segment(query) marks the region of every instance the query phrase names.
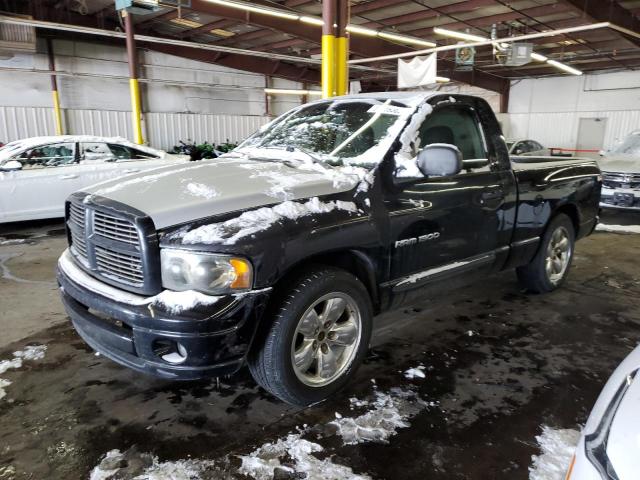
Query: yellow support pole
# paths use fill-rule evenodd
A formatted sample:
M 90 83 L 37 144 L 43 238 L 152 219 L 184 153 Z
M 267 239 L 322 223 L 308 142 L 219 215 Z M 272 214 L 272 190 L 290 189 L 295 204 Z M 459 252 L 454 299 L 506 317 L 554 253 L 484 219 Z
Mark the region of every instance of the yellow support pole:
M 349 72 L 348 68 L 349 50 L 349 37 L 346 29 L 349 22 L 350 12 L 349 0 L 338 0 L 337 7 L 337 18 L 336 25 L 337 29 L 336 48 L 336 95 L 347 95 L 349 88 Z
M 338 37 L 336 40 L 336 67 L 336 95 L 346 95 L 348 92 L 348 38 L 344 37 Z
M 123 12 L 126 35 L 126 43 L 129 68 L 129 82 L 130 88 L 131 110 L 132 128 L 135 143 L 140 144 L 144 143 L 142 132 L 142 115 L 140 90 L 138 80 L 138 61 L 137 57 L 134 33 L 134 28 L 131 14 L 127 12 Z
M 334 35 L 326 34 L 328 35 L 322 35 L 321 43 L 322 59 L 321 72 L 322 94 L 322 98 L 328 98 L 336 95 L 336 51 L 335 47 L 336 39 Z
M 141 102 L 139 84 L 137 78 L 129 78 L 130 90 L 131 103 L 132 117 L 132 123 L 135 143 L 140 144 L 144 143 L 142 131 L 141 116 L 142 116 L 141 107 Z
M 49 65 L 49 69 L 51 72 L 51 85 L 54 113 L 55 131 L 57 136 L 65 134 L 64 133 L 62 118 L 62 114 L 60 106 L 59 94 L 58 90 L 55 64 L 55 60 L 52 41 L 51 38 L 47 38 L 46 41 Z
M 59 99 L 59 94 L 57 90 L 52 90 L 53 103 L 54 107 L 55 130 L 57 136 L 63 135 L 63 131 L 62 116 Z

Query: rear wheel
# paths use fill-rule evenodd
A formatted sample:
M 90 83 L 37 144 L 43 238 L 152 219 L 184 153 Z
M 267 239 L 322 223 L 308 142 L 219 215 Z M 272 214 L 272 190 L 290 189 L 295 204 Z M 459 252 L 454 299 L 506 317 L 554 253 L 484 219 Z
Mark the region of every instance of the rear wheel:
M 371 333 L 372 311 L 367 290 L 357 278 L 345 271 L 332 268 L 316 268 L 299 277 L 290 293 L 285 296 L 262 345 L 250 358 L 249 368 L 257 383 L 285 402 L 296 405 L 309 405 L 323 400 L 344 386 L 361 362 L 367 350 Z
M 575 237 L 575 231 L 571 220 L 566 214 L 559 214 L 551 220 L 544 234 L 537 254 L 528 265 L 516 269 L 520 283 L 528 290 L 535 293 L 544 293 L 553 291 L 564 282 L 569 272 L 573 256 Z

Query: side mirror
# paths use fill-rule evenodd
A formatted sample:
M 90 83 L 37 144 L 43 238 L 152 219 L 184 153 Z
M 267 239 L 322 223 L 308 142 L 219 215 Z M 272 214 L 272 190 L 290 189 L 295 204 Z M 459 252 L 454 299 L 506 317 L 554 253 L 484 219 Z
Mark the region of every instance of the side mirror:
M 9 160 L 1 166 L 0 165 L 0 170 L 5 171 L 17 171 L 22 169 L 22 165 L 19 161 L 15 160 Z
M 463 165 L 461 152 L 453 145 L 440 143 L 438 144 L 432 144 L 428 145 L 418 153 L 417 164 L 420 171 L 427 177 L 436 176 L 450 176 L 459 173 L 462 169 Z

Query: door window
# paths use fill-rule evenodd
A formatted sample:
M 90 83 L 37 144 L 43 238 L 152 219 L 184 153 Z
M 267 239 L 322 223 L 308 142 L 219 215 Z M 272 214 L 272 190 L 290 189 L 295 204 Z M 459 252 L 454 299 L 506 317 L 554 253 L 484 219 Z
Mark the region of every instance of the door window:
M 71 164 L 75 162 L 75 143 L 62 143 L 39 146 L 28 150 L 18 155 L 17 159 L 22 165 L 23 169 L 32 169 L 61 166 Z
M 109 148 L 106 143 L 98 142 L 88 142 L 80 144 L 81 162 L 86 163 L 114 162 L 116 158 Z
M 115 144 L 108 144 L 109 148 L 117 160 L 136 160 L 153 159 L 157 159 L 158 156 L 129 147 L 121 145 Z
M 477 117 L 474 111 L 468 107 L 451 105 L 437 108 L 432 114 L 428 115 L 419 128 L 417 150 L 432 144 L 441 143 L 454 145 L 461 151 L 463 162 L 463 173 L 485 169 L 489 166 L 485 140 Z M 402 168 L 406 167 L 406 162 L 403 161 L 396 166 Z M 409 176 L 402 172 L 397 172 L 397 176 Z M 411 161 L 415 162 L 416 156 Z M 413 170 L 411 167 L 405 170 Z

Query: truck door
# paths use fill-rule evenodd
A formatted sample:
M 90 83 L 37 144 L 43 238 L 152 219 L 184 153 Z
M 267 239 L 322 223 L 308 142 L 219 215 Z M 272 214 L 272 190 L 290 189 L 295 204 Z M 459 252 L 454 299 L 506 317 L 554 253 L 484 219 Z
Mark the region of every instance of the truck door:
M 488 143 L 476 108 L 471 97 L 459 97 L 454 101 L 439 101 L 420 126 L 412 154 L 417 155 L 420 145 L 439 143 L 453 144 L 462 152 L 464 169 L 458 174 L 448 177 L 427 178 L 420 176 L 405 178 L 407 171 L 402 169 L 403 161 L 397 158 L 394 182 L 397 190 L 386 195 L 385 202 L 389 217 L 389 237 L 390 279 L 387 285 L 397 298 L 410 296 L 410 290 L 423 292 L 422 286 L 435 285 L 448 289 L 467 282 L 490 271 L 495 262 L 498 249 L 507 245 L 508 237 L 499 237 L 498 232 L 504 229 L 505 188 L 503 175 L 492 144 Z

